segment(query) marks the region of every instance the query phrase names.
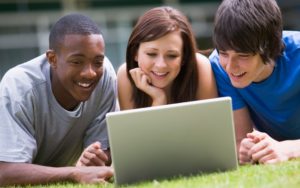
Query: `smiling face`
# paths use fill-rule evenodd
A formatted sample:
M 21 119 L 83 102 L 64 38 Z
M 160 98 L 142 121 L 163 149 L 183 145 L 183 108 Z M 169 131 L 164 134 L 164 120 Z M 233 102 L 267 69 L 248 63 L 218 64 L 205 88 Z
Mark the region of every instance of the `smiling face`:
M 47 52 L 47 56 L 51 66 L 51 80 L 53 93 L 59 103 L 66 109 L 70 110 L 76 107 L 80 102 L 88 100 L 99 81 L 103 73 L 104 49 L 104 41 L 102 35 L 96 34 L 87 35 L 69 34 L 71 35 L 66 35 L 58 52 L 50 51 Z
M 179 31 L 175 31 L 168 34 L 156 40 L 147 42 L 142 42 L 139 47 L 135 59 L 138 63 L 139 67 L 150 77 L 152 85 L 159 88 L 170 88 L 172 83 L 179 73 L 180 71 L 182 59 L 182 54 L 183 42 Z
M 259 82 L 264 80 L 270 76 L 274 68 L 274 67 L 273 63 L 264 63 L 260 55 L 259 54 L 239 53 L 235 51 L 232 50 L 222 51 L 220 49 L 219 54 L 220 62 L 223 68 L 227 73 L 230 78 L 232 85 L 237 88 L 242 88 L 246 87 L 252 83 L 253 82 Z

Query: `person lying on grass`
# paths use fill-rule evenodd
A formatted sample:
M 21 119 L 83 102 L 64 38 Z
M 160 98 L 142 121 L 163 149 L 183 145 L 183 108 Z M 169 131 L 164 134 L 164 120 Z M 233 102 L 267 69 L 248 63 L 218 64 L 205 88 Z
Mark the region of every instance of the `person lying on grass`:
M 105 45 L 103 37 L 96 23 L 86 16 L 79 14 L 70 14 L 59 19 L 52 27 L 49 38 L 49 50 L 44 54 L 9 70 L 4 76 L 0 84 L 0 114 L 1 118 L 0 131 L 0 186 L 32 184 L 43 184 L 61 181 L 70 181 L 84 183 L 95 183 L 104 182 L 113 175 L 113 170 L 103 165 L 110 165 L 110 155 L 105 117 L 106 113 L 118 109 L 116 98 L 116 75 L 110 62 L 105 56 Z
M 281 12 L 275 0 L 223 0 L 216 13 L 213 39 L 216 49 L 211 55 L 210 59 L 216 79 L 219 93 L 220 96 L 230 96 L 233 102 L 234 118 L 237 147 L 239 150 L 239 161 L 241 164 L 254 163 L 260 163 L 265 164 L 276 163 L 300 157 L 300 54 L 300 32 L 296 31 L 283 31 L 282 18 Z

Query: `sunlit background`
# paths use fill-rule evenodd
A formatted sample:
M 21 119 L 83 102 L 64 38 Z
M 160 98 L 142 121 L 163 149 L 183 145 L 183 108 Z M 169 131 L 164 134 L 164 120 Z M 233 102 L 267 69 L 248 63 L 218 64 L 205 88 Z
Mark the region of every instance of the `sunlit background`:
M 0 0 L 0 60 L 1 64 L 0 71 L 0 79 L 9 68 L 29 60 L 45 52 L 48 47 L 48 37 L 51 26 L 62 16 L 68 13 L 75 12 L 79 12 L 91 17 L 100 26 L 103 33 L 106 44 L 106 54 L 113 64 L 116 70 L 124 62 L 127 42 L 133 26 L 139 16 L 149 9 L 157 6 L 166 5 L 172 6 L 183 12 L 189 19 L 192 25 L 197 41 L 198 47 L 202 49 L 212 48 L 211 35 L 212 35 L 214 14 L 221 0 Z M 285 29 L 296 30 L 300 30 L 300 0 L 277 0 L 283 13 L 284 23 Z

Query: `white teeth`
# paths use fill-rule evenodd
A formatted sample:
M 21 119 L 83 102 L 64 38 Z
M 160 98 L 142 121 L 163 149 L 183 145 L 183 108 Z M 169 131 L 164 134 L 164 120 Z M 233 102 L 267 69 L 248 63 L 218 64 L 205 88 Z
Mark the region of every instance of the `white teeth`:
M 79 86 L 87 88 L 91 86 L 91 83 L 84 83 L 78 82 L 78 84 Z
M 168 73 L 165 73 L 153 72 L 155 75 L 162 76 L 166 75 Z
M 243 75 L 244 74 L 246 73 L 244 72 L 240 73 L 232 73 L 232 75 L 238 77 Z

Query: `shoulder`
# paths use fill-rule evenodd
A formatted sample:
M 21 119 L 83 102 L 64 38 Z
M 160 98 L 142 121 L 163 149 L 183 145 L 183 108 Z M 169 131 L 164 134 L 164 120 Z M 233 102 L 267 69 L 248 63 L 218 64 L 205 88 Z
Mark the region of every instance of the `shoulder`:
M 114 100 L 117 92 L 117 90 L 116 75 L 115 70 L 112 64 L 109 59 L 105 56 L 104 60 L 103 69 L 103 74 L 97 86 L 93 92 L 93 94 L 90 98 L 89 100 L 94 102 L 91 102 L 97 104 L 99 103 L 94 101 L 99 101 L 100 103 L 105 102 L 107 102 L 111 100 Z M 102 99 L 106 99 L 106 101 L 104 100 Z
M 225 71 L 221 65 L 219 61 L 219 56 L 217 50 L 215 49 L 211 54 L 209 57 L 209 62 L 210 60 L 211 67 L 216 77 L 220 75 L 225 76 L 227 75 Z
M 134 108 L 134 103 L 132 100 L 133 87 L 128 77 L 127 73 L 126 62 L 119 67 L 117 74 L 118 86 L 118 92 L 119 102 L 121 110 L 130 109 Z
M 127 90 L 126 91 L 128 92 L 129 89 L 131 92 L 131 83 L 128 77 L 127 72 L 126 63 L 123 64 L 118 68 L 117 75 L 118 90 L 121 91 Z
M 284 30 L 282 34 L 282 36 L 284 40 L 289 38 L 294 40 L 298 40 L 299 42 L 300 38 L 300 31 L 292 31 Z
M 295 50 L 299 49 L 300 47 L 300 32 L 298 31 L 283 31 L 283 35 L 282 35 L 285 46 L 285 51 L 292 52 Z
M 206 74 L 210 72 L 211 72 L 211 66 L 208 58 L 205 56 L 199 53 L 196 53 L 197 67 L 198 71 L 200 75 L 202 74 Z
M 198 84 L 199 84 L 198 89 L 197 95 L 198 99 L 202 99 L 211 98 L 217 97 L 217 93 L 216 89 L 215 80 L 211 67 L 211 65 L 208 58 L 201 54 L 197 53 L 196 55 L 197 61 L 197 65 L 199 81 Z
M 104 64 L 105 74 L 110 77 L 113 77 L 115 80 L 116 76 L 115 70 L 111 62 L 108 57 L 105 56 L 104 60 Z
M 29 61 L 16 66 L 7 71 L 3 77 L 0 84 L 1 92 L 5 91 L 8 95 L 11 92 L 14 96 L 18 96 L 16 95 L 22 96 L 29 91 L 30 91 L 42 84 L 46 83 L 46 77 L 43 70 L 48 64 L 46 59 L 45 56 L 40 56 L 36 58 Z
M 104 71 L 103 74 L 97 88 L 99 92 L 99 89 L 102 92 L 106 92 L 107 89 L 110 90 L 113 88 L 114 90 L 116 83 L 116 75 L 115 70 L 112 64 L 108 58 L 106 57 L 105 56 L 104 61 L 103 67 Z
M 127 71 L 126 64 L 127 63 L 123 63 L 118 69 L 117 73 L 118 77 L 120 75 L 126 74 L 126 69 Z

